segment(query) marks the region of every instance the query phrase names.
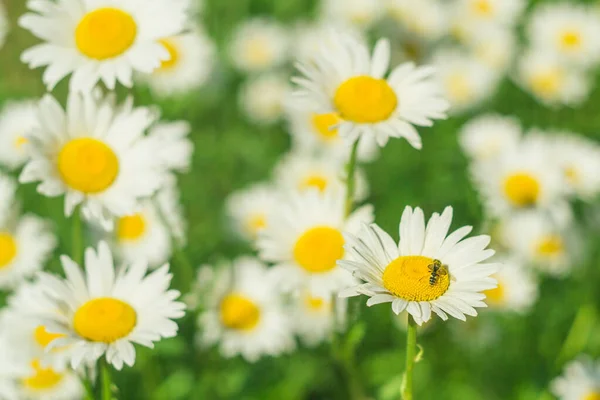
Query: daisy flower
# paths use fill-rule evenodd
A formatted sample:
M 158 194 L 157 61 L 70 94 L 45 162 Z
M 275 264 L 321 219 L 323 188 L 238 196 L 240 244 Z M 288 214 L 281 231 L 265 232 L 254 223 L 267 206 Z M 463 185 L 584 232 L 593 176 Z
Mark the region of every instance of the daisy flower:
M 246 21 L 237 27 L 230 42 L 229 49 L 229 55 L 235 67 L 243 72 L 253 73 L 265 71 L 281 65 L 288 59 L 288 50 L 290 43 L 290 39 L 284 26 L 273 20 L 257 17 Z
M 7 339 L 4 334 L 4 328 L 0 332 L 0 398 L 4 400 L 23 400 L 19 392 L 17 383 L 20 378 L 27 375 L 31 370 L 18 352 Z
M 537 299 L 538 295 L 538 287 L 535 278 L 527 268 L 515 258 L 495 258 L 503 265 L 500 269 L 493 277 L 498 283 L 496 288 L 485 291 L 486 299 L 491 308 L 500 310 L 513 311 L 520 313 L 525 313 L 530 309 Z
M 459 133 L 459 143 L 466 155 L 475 160 L 483 161 L 494 159 L 507 152 L 511 151 L 519 145 L 522 131 L 520 123 L 517 118 L 495 114 L 485 114 L 472 119 L 462 127 Z
M 172 320 L 183 316 L 185 307 L 183 303 L 175 301 L 180 295 L 178 291 L 169 289 L 172 276 L 167 264 L 147 275 L 147 265 L 143 262 L 127 265 L 116 272 L 109 246 L 104 242 L 100 242 L 97 251 L 92 248 L 85 249 L 85 273 L 81 272 L 81 267 L 66 256 L 60 257 L 66 276 L 65 280 L 43 272 L 40 276 L 40 282 L 49 297 L 49 306 L 53 307 L 52 312 L 40 312 L 37 316 L 46 328 L 48 332 L 63 335 L 49 343 L 49 350 L 66 346 L 72 346 L 71 365 L 75 370 L 80 364 L 93 364 L 104 355 L 108 363 L 120 370 L 124 364 L 131 366 L 135 363 L 135 352 L 134 343 L 149 347 L 162 338 L 175 337 L 179 326 Z
M 45 221 L 33 215 L 20 216 L 18 212 L 19 206 L 14 199 L 14 194 L 16 190 L 16 184 L 12 179 L 0 175 L 0 199 L 8 202 L 0 207 L 7 207 L 0 216 L 0 288 L 6 289 L 16 286 L 43 268 L 44 263 L 48 260 L 57 244 L 56 238 Z
M 20 58 L 32 68 L 47 66 L 42 79 L 49 91 L 66 76 L 72 73 L 70 88 L 75 91 L 88 92 L 101 80 L 110 90 L 114 89 L 117 81 L 127 87 L 131 87 L 133 70 L 148 74 L 160 66 L 161 62 L 169 59 L 169 52 L 158 40 L 178 34 L 184 26 L 186 16 L 182 7 L 175 7 L 167 0 L 74 0 L 60 0 L 56 2 L 49 0 L 40 0 L 27 2 L 30 12 L 19 18 L 19 24 L 44 42 L 26 50 Z
M 57 371 L 51 368 L 42 366 L 38 360 L 32 360 L 30 364 L 31 373 L 21 376 L 17 388 L 20 400 L 81 400 L 84 394 L 84 389 L 81 383 L 80 377 L 74 372 L 69 370 Z
M 159 191 L 153 199 L 145 200 L 138 211 L 134 214 L 121 217 L 116 221 L 113 240 L 115 243 L 114 247 L 120 259 L 130 264 L 140 261 L 147 263 L 151 269 L 161 266 L 170 259 L 173 249 L 173 238 L 177 244 L 181 244 L 185 241 L 182 216 L 178 200 L 178 196 L 176 185 L 169 185 Z
M 292 192 L 297 191 L 301 192 L 312 189 L 317 189 L 321 192 L 329 191 L 333 191 L 345 193 L 346 188 L 345 179 L 345 164 L 339 160 L 334 158 L 316 157 L 301 153 L 290 153 L 281 159 L 274 169 L 275 182 L 279 188 Z M 356 201 L 363 201 L 368 195 L 368 184 L 363 170 L 359 168 L 355 173 L 355 191 L 354 195 Z
M 504 73 L 512 66 L 517 50 L 517 39 L 513 30 L 509 28 L 498 28 L 491 27 L 488 29 L 481 30 L 475 28 L 473 33 L 467 35 L 467 45 L 473 54 L 474 58 L 498 73 Z
M 433 41 L 441 38 L 448 33 L 449 28 L 448 9 L 446 4 L 438 0 L 421 0 L 417 2 L 409 0 L 387 0 L 387 9 L 389 14 L 403 26 L 409 32 L 427 40 Z
M 596 400 L 600 398 L 600 363 L 592 361 L 588 356 L 584 356 L 579 359 L 571 362 L 565 366 L 563 375 L 553 380 L 551 384 L 552 393 L 560 400 Z
M 305 287 L 312 295 L 325 296 L 352 285 L 356 282 L 351 275 L 336 265 L 337 260 L 345 258 L 344 245 L 345 241 L 342 232 L 357 232 L 361 224 L 373 222 L 373 206 L 365 205 L 345 217 L 345 193 L 326 192 L 322 193 L 315 189 L 301 193 L 291 194 L 278 204 L 277 209 L 270 216 L 269 222 L 265 229 L 260 232 L 257 246 L 261 259 L 275 264 L 274 272 L 281 281 L 283 291 L 290 291 Z
M 399 228 L 400 239 L 398 244 L 376 224 L 365 225 L 357 236 L 345 232 L 346 250 L 350 256 L 349 260 L 338 261 L 338 265 L 365 282 L 340 293 L 342 297 L 364 294 L 369 297 L 368 306 L 391 302 L 393 311 L 397 314 L 406 310 L 419 325 L 431 319 L 432 311 L 445 321 L 450 316 L 465 321 L 466 315 L 477 316 L 476 307 L 486 307 L 484 290 L 496 288 L 496 280 L 490 276 L 499 270 L 496 263 L 483 263 L 494 254 L 493 250 L 486 248 L 490 241 L 489 236 L 482 235 L 465 239 L 473 227 L 465 226 L 447 235 L 452 219 L 452 207 L 447 207 L 442 214 L 434 213 L 426 226 L 423 211 L 419 208 L 406 207 L 402 215 Z
M 475 24 L 483 26 L 487 25 L 514 26 L 518 21 L 520 16 L 526 5 L 526 1 L 522 0 L 457 0 L 454 5 L 454 14 L 458 24 Z
M 388 40 L 382 39 L 378 41 L 371 57 L 366 44 L 347 34 L 331 32 L 322 42 L 318 52 L 308 62 L 300 61 L 296 66 L 303 76 L 291 79 L 299 86 L 295 93 L 297 106 L 318 114 L 335 114 L 341 119 L 337 125 L 340 136 L 350 143 L 354 143 L 361 136 L 374 136 L 378 144 L 383 147 L 391 137 L 403 137 L 415 148 L 422 148 L 421 138 L 414 126 L 431 126 L 434 119 L 444 119 L 449 105 L 441 96 L 441 89 L 433 78 L 435 70 L 431 67 L 416 67 L 411 63 L 406 63 L 394 68 L 388 76 L 390 60 L 390 45 Z
M 290 90 L 287 77 L 280 74 L 266 74 L 264 75 L 252 78 L 243 84 L 238 95 L 239 105 L 241 109 L 248 119 L 257 124 L 271 124 L 277 122 L 283 115 L 286 98 Z
M 324 37 L 330 34 L 332 29 L 354 37 L 358 40 L 362 41 L 366 40 L 363 32 L 353 26 L 341 23 L 336 23 L 329 20 L 327 21 L 321 21 L 313 22 L 301 21 L 295 26 L 292 43 L 293 47 L 293 54 L 296 59 L 309 62 L 318 50 Z
M 294 330 L 301 340 L 306 346 L 313 347 L 330 339 L 332 331 L 336 325 L 338 319 L 337 326 L 344 325 L 346 321 L 341 321 L 344 317 L 348 302 L 342 299 L 333 303 L 330 296 L 322 297 L 312 295 L 308 292 L 303 292 L 294 298 L 293 311 L 292 310 Z
M 26 149 L 27 139 L 25 135 L 37 125 L 36 115 L 34 103 L 30 101 L 20 101 L 16 102 L 7 102 L 0 112 L 0 165 L 3 165 L 10 169 L 16 169 L 20 167 L 27 161 L 28 157 Z
M 67 216 L 71 216 L 76 206 L 81 205 L 81 213 L 88 221 L 99 221 L 106 230 L 112 229 L 113 217 L 133 214 L 140 199 L 150 196 L 161 185 L 165 173 L 162 164 L 156 161 L 154 151 L 154 141 L 145 137 L 144 132 L 154 121 L 153 113 L 148 108 L 116 107 L 111 104 L 110 98 L 96 100 L 89 96 L 70 93 L 65 112 L 52 95 L 44 95 L 37 108 L 40 125 L 27 136 L 30 141 L 31 158 L 20 175 L 20 183 L 40 182 L 37 188 L 41 194 L 51 197 L 65 194 L 64 210 Z
M 560 59 L 573 66 L 588 67 L 595 65 L 600 61 L 600 44 L 596 39 L 600 34 L 600 14 L 589 7 L 579 4 L 565 2 L 554 4 L 546 4 L 536 7 L 530 19 L 527 30 L 531 45 L 535 48 L 542 49 L 556 55 Z
M 166 97 L 195 90 L 207 81 L 213 68 L 215 52 L 215 45 L 200 28 L 196 27 L 186 32 L 175 36 L 164 38 L 159 41 L 169 52 L 169 58 L 161 62 L 160 66 L 150 74 L 140 75 L 140 79 L 148 84 L 150 88 L 157 96 Z
M 375 22 L 384 14 L 385 9 L 381 1 L 361 0 L 323 0 L 319 11 L 320 19 L 324 21 L 332 21 L 339 24 L 352 25 L 365 29 L 372 25 Z
M 560 58 L 546 51 L 540 51 L 539 50 L 526 52 L 518 62 L 516 79 L 518 84 L 525 90 L 532 94 L 536 99 L 545 104 L 552 106 L 561 105 L 574 106 L 580 104 L 588 98 L 591 86 L 588 79 L 583 72 L 575 68 L 567 66 L 562 58 Z
M 243 257 L 234 261 L 231 266 L 224 266 L 218 271 L 211 291 L 206 292 L 206 310 L 198 317 L 198 325 L 202 331 L 197 340 L 201 346 L 208 346 L 218 343 L 222 355 L 228 358 L 240 355 L 250 362 L 256 362 L 262 355 L 276 356 L 293 350 L 295 346 L 292 330 L 292 321 L 284 309 L 276 281 L 264 264 L 253 258 Z
M 191 130 L 191 125 L 186 121 L 175 121 L 171 122 L 159 122 L 152 126 L 148 131 L 148 137 L 156 141 L 156 148 L 154 155 L 166 170 L 182 173 L 188 172 L 190 168 L 194 150 L 194 146 L 189 137 Z
M 518 213 L 502 221 L 499 228 L 501 241 L 512 253 L 542 272 L 559 277 L 566 275 L 575 263 L 573 244 L 567 237 L 573 236 L 568 224 L 562 221 L 557 221 L 552 216 L 542 212 L 532 210 Z
M 274 207 L 278 204 L 279 198 L 279 194 L 275 188 L 268 184 L 260 184 L 253 185 L 230 194 L 226 202 L 226 211 L 234 230 L 238 235 L 247 240 L 255 240 L 260 232 L 268 226 L 270 222 L 270 215 Z

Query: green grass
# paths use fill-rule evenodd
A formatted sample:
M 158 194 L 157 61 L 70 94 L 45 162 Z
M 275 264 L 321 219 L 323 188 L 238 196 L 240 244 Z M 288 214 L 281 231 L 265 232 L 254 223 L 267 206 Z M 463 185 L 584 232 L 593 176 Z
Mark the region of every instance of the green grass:
M 223 49 L 234 25 L 252 15 L 267 14 L 286 22 L 309 15 L 316 1 L 296 0 L 208 0 L 203 21 L 221 48 L 214 79 L 203 89 L 178 99 L 161 101 L 141 87 L 133 90 L 137 104 L 159 104 L 165 119 L 186 119 L 193 125 L 192 138 L 196 146 L 192 172 L 179 178 L 185 212 L 189 225 L 187 255 L 195 265 L 210 263 L 248 253 L 251 249 L 234 238 L 227 227 L 223 207 L 224 200 L 232 191 L 268 178 L 273 165 L 290 146 L 284 123 L 271 127 L 258 127 L 246 122 L 237 108 L 236 93 L 243 78 L 228 66 Z M 541 399 L 550 380 L 558 374 L 564 361 L 557 358 L 576 314 L 583 304 L 600 304 L 600 293 L 597 289 L 600 273 L 598 230 L 585 227 L 584 236 L 594 251 L 572 276 L 564 280 L 546 279 L 542 281 L 539 301 L 530 313 L 524 316 L 483 312 L 481 316 L 464 323 L 457 321 L 436 324 L 418 339 L 424 350 L 424 359 L 416 367 L 416 399 L 463 400 Z M 457 144 L 457 130 L 470 117 L 486 110 L 518 116 L 525 127 L 568 129 L 600 140 L 599 92 L 595 90 L 588 102 L 577 109 L 549 109 L 542 106 L 507 80 L 491 100 L 467 115 L 451 118 L 422 131 L 424 150 L 417 152 L 401 140 L 393 140 L 383 151 L 379 160 L 366 166 L 378 223 L 395 236 L 400 214 L 406 205 L 420 206 L 429 214 L 451 204 L 455 210 L 455 226 L 470 224 L 481 230 L 484 216 L 478 197 L 468 178 L 468 165 Z M 215 350 L 199 351 L 193 347 L 194 324 L 191 316 L 182 320 L 180 337 L 160 343 L 155 350 L 139 349 L 136 366 L 114 375 L 123 400 L 225 399 L 274 399 L 297 400 L 346 399 L 346 393 L 324 347 L 274 359 L 264 359 L 251 366 L 240 359 L 223 360 Z M 353 300 L 352 306 L 360 308 L 362 320 L 366 322 L 366 335 L 355 351 L 362 378 L 374 398 L 386 400 L 386 392 L 394 394 L 403 367 L 405 334 L 393 325 L 390 308 L 382 306 L 366 309 L 364 298 Z M 19 61 L 19 54 L 36 40 L 15 26 L 0 54 L 0 103 L 16 98 L 39 98 L 44 92 L 40 71 L 31 71 Z M 33 185 L 19 189 L 25 208 L 53 220 L 61 243 L 56 255 L 70 252 L 70 223 L 62 215 L 62 199 L 47 199 L 36 194 Z M 590 336 L 585 327 L 576 332 L 575 350 L 566 349 L 567 358 L 582 350 L 596 357 L 600 356 L 600 336 Z M 9 0 L 6 5 L 13 21 L 23 10 L 25 1 Z M 597 308 L 584 309 L 586 322 L 597 318 Z M 60 99 L 65 99 L 66 85 L 63 81 L 55 91 Z M 54 259 L 49 268 L 59 267 Z

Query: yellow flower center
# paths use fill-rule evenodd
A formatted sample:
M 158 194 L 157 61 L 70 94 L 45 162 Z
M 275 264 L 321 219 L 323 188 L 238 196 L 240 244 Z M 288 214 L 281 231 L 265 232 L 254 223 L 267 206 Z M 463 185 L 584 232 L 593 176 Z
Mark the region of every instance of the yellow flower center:
M 158 42 L 163 45 L 169 53 L 169 59 L 161 62 L 159 69 L 162 70 L 167 70 L 173 68 L 178 62 L 180 58 L 179 51 L 177 47 L 173 41 L 168 39 L 162 39 Z
M 301 190 L 305 190 L 311 188 L 317 188 L 320 192 L 324 192 L 328 185 L 328 179 L 322 176 L 318 175 L 311 175 L 307 177 L 300 183 L 299 188 Z
M 489 1 L 487 0 L 477 0 L 473 2 L 473 9 L 476 14 L 480 16 L 490 16 L 493 12 L 493 8 Z
M 294 257 L 299 266 L 312 273 L 321 273 L 329 271 L 335 268 L 337 260 L 341 259 L 344 255 L 344 240 L 340 231 L 334 228 L 323 226 L 310 229 L 300 236 L 294 247 Z
M 327 113 L 323 114 L 313 114 L 311 118 L 311 122 L 316 132 L 324 139 L 329 140 L 337 138 L 338 134 L 338 129 L 336 128 L 332 129 L 332 127 L 340 122 L 339 116 L 335 113 Z
M 221 301 L 220 308 L 220 313 L 221 321 L 227 328 L 239 330 L 251 330 L 257 325 L 260 319 L 260 310 L 256 304 L 244 296 L 237 294 L 229 294 Z
M 6 267 L 10 264 L 17 254 L 17 244 L 15 240 L 11 234 L 4 232 L 0 232 L 0 269 Z
M 564 244 L 562 239 L 560 236 L 552 234 L 544 237 L 538 242 L 536 250 L 539 255 L 549 257 L 556 256 L 562 254 L 564 250 Z
M 251 39 L 247 45 L 246 52 L 246 57 L 250 64 L 257 66 L 264 66 L 270 64 L 273 57 L 269 47 L 265 38 L 257 38 Z
M 257 236 L 260 231 L 267 227 L 267 218 L 265 214 L 260 213 L 260 214 L 251 215 L 246 224 L 248 230 L 252 236 Z
M 454 73 L 449 76 L 446 80 L 446 87 L 449 97 L 456 102 L 464 102 L 468 100 L 472 97 L 472 91 L 471 86 L 467 78 L 464 74 L 460 73 Z
M 576 168 L 574 167 L 566 167 L 564 171 L 565 176 L 568 182 L 572 185 L 579 183 L 580 179 L 579 174 Z
M 137 315 L 135 310 L 128 304 L 120 300 L 113 298 L 106 297 L 91 300 L 79 307 L 75 313 L 73 323 L 75 331 L 81 336 L 91 341 L 98 342 L 111 343 L 126 336 L 135 328 L 137 321 Z
M 47 390 L 53 388 L 61 382 L 64 376 L 64 375 L 56 372 L 50 368 L 42 368 L 39 360 L 36 359 L 31 362 L 31 366 L 34 370 L 34 374 L 31 376 L 22 380 L 22 384 L 26 387 L 32 390 L 37 391 L 42 391 Z
M 447 290 L 450 284 L 450 277 L 449 273 L 442 273 L 438 272 L 432 285 L 431 282 L 432 274 L 434 274 L 429 267 L 435 261 L 431 258 L 422 256 L 400 256 L 391 262 L 386 268 L 382 277 L 384 287 L 391 293 L 398 297 L 408 301 L 431 301 L 436 299 L 443 295 Z
M 318 312 L 324 309 L 328 304 L 323 298 L 319 297 L 314 297 L 309 295 L 305 295 L 304 301 L 306 308 L 310 311 L 314 312 Z
M 43 325 L 39 325 L 34 332 L 34 338 L 37 343 L 40 347 L 44 348 L 50 344 L 50 343 L 56 339 L 62 338 L 67 336 L 63 334 L 49 333 Z
M 530 78 L 530 83 L 531 87 L 534 92 L 542 96 L 552 96 L 558 92 L 561 86 L 563 79 L 563 75 L 561 71 L 557 69 L 552 70 L 541 73 L 536 74 Z
M 75 42 L 80 52 L 90 58 L 98 60 L 104 60 L 116 57 L 127 51 L 134 44 L 137 34 L 137 24 L 133 17 L 129 14 L 117 8 L 106 7 L 97 9 L 86 14 L 81 20 L 77 26 L 75 32 Z
M 540 186 L 537 179 L 527 173 L 516 173 L 507 177 L 504 182 L 504 192 L 508 199 L 514 206 L 521 207 L 528 207 L 536 204 L 538 200 L 540 192 Z
M 586 395 L 582 400 L 600 400 L 600 392 L 595 391 Z
M 505 287 L 503 283 L 496 277 L 498 284 L 496 288 L 484 291 L 486 298 L 490 303 L 498 305 L 503 303 L 505 298 Z
M 64 182 L 70 187 L 84 193 L 97 193 L 102 192 L 112 185 L 119 173 L 119 161 L 113 150 L 104 143 L 96 139 L 90 138 L 74 139 L 65 144 L 58 156 L 58 170 Z
M 144 216 L 141 214 L 134 214 L 136 215 L 122 217 L 118 220 L 117 225 L 117 236 L 120 241 L 133 241 L 138 239 L 143 236 L 146 230 L 146 222 Z
M 17 136 L 14 142 L 14 144 L 15 148 L 19 150 L 27 143 L 28 143 L 28 139 L 26 137 L 22 136 Z
M 375 123 L 387 120 L 397 107 L 398 103 L 397 96 L 385 79 L 378 79 L 368 76 L 357 76 L 349 79 L 342 83 L 336 90 L 333 101 L 342 119 L 357 123 Z
M 582 38 L 580 32 L 576 30 L 566 30 L 560 37 L 560 47 L 564 50 L 576 50 L 580 48 L 582 44 Z

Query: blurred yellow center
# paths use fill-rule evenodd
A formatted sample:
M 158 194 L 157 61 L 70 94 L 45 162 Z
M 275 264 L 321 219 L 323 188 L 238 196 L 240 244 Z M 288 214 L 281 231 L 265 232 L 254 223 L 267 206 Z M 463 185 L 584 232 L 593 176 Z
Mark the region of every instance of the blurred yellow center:
M 468 79 L 464 74 L 460 73 L 454 73 L 449 76 L 446 80 L 446 87 L 449 97 L 453 100 L 459 102 L 463 102 L 468 100 L 472 95 L 472 91 Z
M 313 114 L 311 118 L 311 122 L 314 128 L 322 138 L 327 139 L 335 139 L 338 135 L 338 129 L 332 127 L 340 122 L 339 116 L 335 113 L 327 113 L 323 114 Z
M 131 15 L 119 9 L 110 7 L 96 9 L 86 14 L 81 20 L 77 26 L 75 32 L 75 42 L 80 52 L 90 58 L 98 60 L 103 60 L 116 57 L 127 51 L 133 44 L 137 35 L 137 27 L 136 22 Z
M 56 372 L 50 368 L 42 368 L 39 360 L 36 359 L 30 364 L 34 371 L 34 374 L 31 376 L 22 380 L 22 384 L 26 387 L 32 390 L 39 391 L 45 390 L 53 388 L 57 385 L 62 381 L 64 375 Z
M 600 400 L 600 392 L 592 392 L 588 394 L 581 400 Z
M 296 262 L 305 270 L 312 273 L 322 273 L 332 270 L 336 265 L 336 261 L 342 258 L 344 254 L 344 240 L 340 231 L 334 228 L 323 226 L 310 229 L 300 236 L 294 247 L 294 257 Z
M 537 179 L 527 173 L 516 173 L 507 177 L 504 182 L 504 193 L 513 205 L 519 207 L 526 207 L 534 205 L 537 203 L 540 192 L 540 186 Z
M 533 91 L 543 96 L 551 96 L 557 93 L 560 88 L 563 79 L 563 75 L 561 71 L 557 69 L 553 69 L 555 70 L 546 71 L 542 73 L 538 73 L 531 77 L 530 82 Z
M 484 295 L 485 294 L 487 299 L 490 303 L 497 304 L 502 304 L 505 298 L 505 287 L 502 283 L 501 281 L 496 278 L 498 282 L 498 284 L 496 288 L 484 291 Z
M 260 319 L 260 310 L 256 304 L 244 296 L 236 294 L 229 294 L 221 301 L 220 308 L 220 315 L 223 325 L 231 329 L 242 330 L 251 330 L 257 325 Z
M 397 107 L 398 103 L 397 96 L 385 79 L 378 79 L 368 76 L 357 76 L 349 79 L 342 83 L 337 89 L 334 96 L 334 103 L 342 119 L 357 123 L 376 123 L 382 121 L 387 120 Z
M 325 300 L 323 298 L 310 296 L 311 295 L 307 295 L 304 300 L 306 306 L 308 310 L 313 311 L 319 311 L 323 309 L 326 304 Z
M 137 315 L 135 310 L 128 304 L 120 300 L 113 298 L 106 297 L 91 300 L 79 307 L 75 313 L 73 322 L 75 331 L 81 336 L 91 341 L 98 342 L 111 343 L 126 336 L 135 328 L 137 321 Z
M 56 339 L 62 338 L 67 336 L 63 334 L 49 333 L 42 324 L 35 329 L 34 334 L 34 338 L 36 342 L 40 347 L 45 348 L 49 344 Z
M 172 41 L 168 39 L 162 39 L 158 42 L 165 47 L 169 54 L 169 59 L 162 61 L 160 66 L 160 70 L 166 70 L 171 68 L 175 66 L 178 62 L 180 58 L 178 49 Z
M 256 236 L 262 230 L 267 226 L 267 218 L 265 214 L 255 214 L 248 219 L 247 225 L 248 231 L 249 231 L 251 235 Z
M 492 6 L 488 0 L 476 0 L 473 4 L 473 9 L 475 13 L 481 16 L 488 16 L 492 14 L 493 10 Z
M 246 52 L 246 56 L 251 65 L 262 66 L 266 65 L 270 63 L 272 58 L 272 52 L 267 44 L 267 40 L 261 37 L 259 38 L 254 38 L 248 42 Z
M 116 178 L 119 172 L 119 161 L 113 150 L 104 143 L 98 140 L 91 138 L 80 138 L 71 140 L 63 147 L 58 156 L 58 170 L 63 180 L 69 187 L 84 193 L 97 193 L 102 192 L 112 185 Z
M 582 42 L 581 34 L 575 30 L 568 30 L 563 33 L 560 38 L 560 45 L 563 50 L 576 50 L 581 46 Z
M 17 244 L 15 240 L 11 234 L 4 232 L 0 232 L 0 269 L 9 265 L 15 257 L 17 253 Z
M 119 240 L 124 241 L 130 241 L 139 239 L 145 233 L 146 229 L 146 222 L 144 216 L 141 214 L 134 214 L 136 215 L 122 217 L 118 220 L 117 225 L 117 236 Z
M 450 284 L 450 278 L 449 274 L 438 274 L 434 284 L 430 285 L 430 280 L 432 273 L 428 267 L 434 260 L 428 257 L 420 256 L 400 256 L 391 262 L 386 268 L 382 277 L 383 285 L 388 291 L 396 296 L 408 301 L 431 301 L 436 299 L 443 295 L 447 290 Z
M 554 256 L 562 254 L 564 250 L 564 245 L 563 241 L 561 237 L 557 235 L 549 235 L 542 238 L 539 242 L 537 246 L 537 253 L 542 256 Z
M 25 137 L 21 136 L 17 136 L 17 137 L 14 142 L 14 144 L 15 148 L 20 149 L 27 143 L 28 143 L 28 139 Z
M 310 175 L 303 180 L 299 185 L 301 190 L 312 188 L 316 188 L 320 191 L 323 192 L 326 188 L 328 184 L 328 180 L 324 177 L 319 175 Z

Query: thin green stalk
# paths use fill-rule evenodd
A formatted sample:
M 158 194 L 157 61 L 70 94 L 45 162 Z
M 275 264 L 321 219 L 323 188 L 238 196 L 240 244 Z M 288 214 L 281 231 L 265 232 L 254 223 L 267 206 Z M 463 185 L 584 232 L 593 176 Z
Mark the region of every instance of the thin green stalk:
M 349 161 L 347 165 L 347 173 L 346 180 L 347 188 L 345 208 L 346 215 L 348 215 L 352 212 L 355 189 L 355 176 L 357 159 L 358 147 L 360 141 L 359 137 L 353 144 L 351 152 Z
M 560 368 L 564 362 L 568 360 L 584 350 L 585 347 L 596 323 L 596 314 L 595 307 L 591 304 L 585 304 L 580 307 L 574 319 L 570 329 L 557 358 L 555 361 L 555 367 Z
M 413 371 L 417 350 L 417 325 L 412 315 L 408 314 L 408 324 L 406 348 L 406 366 L 403 385 L 402 396 L 402 400 L 413 400 Z
M 82 386 L 84 387 L 85 393 L 84 400 L 95 400 L 94 392 L 92 384 L 87 373 L 83 377 L 82 375 L 81 380 Z
M 72 217 L 73 224 L 72 225 L 72 258 L 75 262 L 81 266 L 83 262 L 83 243 L 82 224 L 81 215 L 79 207 L 74 210 Z
M 101 400 L 112 400 L 112 385 L 109 366 L 105 358 L 100 359 L 101 386 L 102 390 L 101 391 Z

